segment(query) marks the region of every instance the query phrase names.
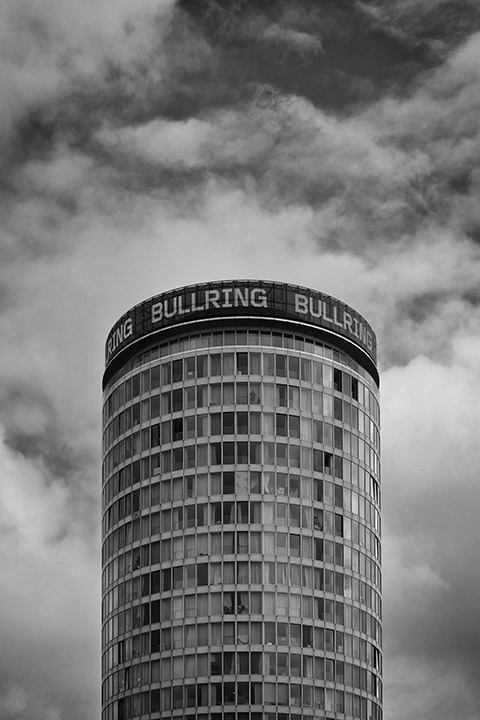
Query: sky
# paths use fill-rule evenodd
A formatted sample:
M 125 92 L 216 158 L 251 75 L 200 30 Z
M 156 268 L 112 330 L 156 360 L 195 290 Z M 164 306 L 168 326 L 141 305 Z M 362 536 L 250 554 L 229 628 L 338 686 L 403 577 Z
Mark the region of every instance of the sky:
M 477 439 L 480 422 L 480 6 L 477 0 L 87 0 L 4 0 L 0 7 L 0 439 L 0 717 L 4 720 L 91 720 L 100 714 L 100 421 L 104 339 L 116 319 L 131 306 L 152 295 L 184 284 L 231 278 L 270 279 L 308 286 L 342 299 L 363 314 L 377 331 L 382 405 L 385 720 L 480 720 L 480 551 L 480 444 Z

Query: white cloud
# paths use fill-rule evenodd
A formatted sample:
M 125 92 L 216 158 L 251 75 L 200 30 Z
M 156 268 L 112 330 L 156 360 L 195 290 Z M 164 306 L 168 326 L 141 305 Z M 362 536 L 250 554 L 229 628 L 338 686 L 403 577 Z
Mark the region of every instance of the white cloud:
M 130 128 L 121 128 L 117 130 L 110 128 L 103 128 L 97 134 L 98 140 L 106 145 L 114 148 L 118 144 L 120 150 L 138 155 L 147 161 L 178 169 L 202 167 L 205 163 L 201 156 L 201 150 L 211 133 L 210 123 L 193 118 L 183 121 L 154 120 L 144 125 Z
M 382 396 L 384 572 L 384 618 L 387 713 L 392 718 L 420 715 L 424 719 L 449 720 L 454 706 L 456 717 L 474 718 L 476 705 L 472 681 L 478 672 L 476 598 L 479 590 L 478 574 L 471 570 L 477 565 L 478 532 L 477 511 L 480 501 L 477 472 L 480 461 L 477 432 L 480 421 L 480 405 L 476 402 L 480 389 L 480 378 L 476 361 L 480 352 L 480 343 L 477 336 L 459 336 L 452 339 L 452 356 L 448 365 L 420 356 L 406 366 L 392 368 L 382 374 Z M 411 687 L 405 707 L 405 686 Z
M 75 712 L 81 708 L 88 713 L 95 713 L 92 700 L 98 681 L 94 659 L 98 659 L 97 644 L 84 628 L 98 624 L 98 571 L 96 557 L 90 553 L 86 544 L 70 535 L 71 510 L 68 505 L 68 490 L 55 479 L 49 479 L 44 470 L 9 449 L 1 439 L 0 448 L 0 472 L 2 479 L 0 490 L 0 558 L 3 570 L 0 591 L 0 603 L 2 607 L 2 670 L 0 684 L 0 706 L 4 719 L 51 720 L 61 717 L 58 704 Z
M 134 62 L 150 48 L 155 32 L 157 38 L 164 26 L 159 22 L 155 31 L 155 21 L 170 16 L 175 0 L 140 0 L 134 4 L 125 1 L 115 2 L 108 0 L 77 2 L 70 0 L 47 0 L 39 4 L 33 0 L 7 0 L 0 8 L 0 39 L 2 46 L 0 57 L 0 101 L 2 108 L 0 136 L 6 138 L 18 120 L 27 112 L 71 94 L 71 87 L 78 88 L 86 78 L 93 79 L 103 69 L 106 61 L 122 65 Z
M 155 23 L 156 13 L 172 13 L 173 2 L 76 2 L 11 0 L 0 11 L 3 54 L 0 64 L 0 96 L 5 130 L 40 103 L 59 135 L 9 172 L 9 190 L 2 214 L 0 409 L 6 440 L 0 444 L 0 556 L 4 570 L 1 587 L 3 664 L 0 685 L 0 715 L 17 720 L 67 720 L 97 717 L 99 608 L 97 542 L 100 472 L 100 389 L 104 337 L 119 314 L 148 295 L 191 282 L 236 277 L 276 279 L 311 286 L 340 297 L 361 311 L 379 332 L 385 370 L 382 380 L 384 469 L 386 662 L 388 720 L 405 717 L 474 720 L 475 652 L 478 578 L 474 571 L 478 541 L 478 464 L 480 321 L 475 295 L 480 270 L 478 251 L 465 233 L 478 219 L 478 36 L 473 37 L 441 67 L 420 76 L 403 98 L 383 97 L 367 109 L 336 115 L 300 97 L 286 97 L 262 87 L 254 98 L 226 107 L 182 108 L 176 121 L 163 116 L 158 106 L 165 89 L 176 92 L 178 66 L 198 77 L 198 48 L 213 66 L 218 59 L 206 41 L 183 29 L 175 47 L 159 42 L 166 25 Z M 307 52 L 316 48 L 298 16 L 270 29 L 262 36 Z M 113 100 L 98 93 L 110 89 L 103 71 L 109 65 L 119 73 Z M 96 87 L 88 99 L 95 107 L 74 104 L 89 82 Z M 465 192 L 450 191 L 449 182 L 464 175 Z M 134 98 L 143 113 L 123 119 Z M 167 49 L 173 51 L 172 74 L 164 73 Z M 266 26 L 250 28 L 259 38 Z
M 263 39 L 268 42 L 273 43 L 281 43 L 292 48 L 302 55 L 307 57 L 322 51 L 322 46 L 320 40 L 315 36 L 303 31 L 296 29 L 293 27 L 283 26 L 279 24 L 272 24 L 267 26 L 263 34 Z
M 44 471 L 22 458 L 14 455 L 5 445 L 1 436 L 0 473 L 3 479 L 0 494 L 1 519 L 7 527 L 12 527 L 29 549 L 34 553 L 37 545 L 53 540 L 58 533 L 63 531 L 66 518 L 67 490 L 57 481 L 47 483 Z

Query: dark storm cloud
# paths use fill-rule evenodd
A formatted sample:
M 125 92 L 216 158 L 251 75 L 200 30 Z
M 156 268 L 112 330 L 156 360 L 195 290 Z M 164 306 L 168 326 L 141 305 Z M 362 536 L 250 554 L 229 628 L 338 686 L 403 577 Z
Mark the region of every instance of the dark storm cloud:
M 180 198 L 179 190 L 202 190 L 213 173 L 221 181 L 251 188 L 269 201 L 320 206 L 336 198 L 340 218 L 370 237 L 380 226 L 387 237 L 414 229 L 431 211 L 442 212 L 445 193 L 432 194 L 430 159 L 426 153 L 425 162 L 409 158 L 407 137 L 385 149 L 385 174 L 372 167 L 370 148 L 384 139 L 370 128 L 362 146 L 351 142 L 352 133 L 363 129 L 348 122 L 362 104 L 366 109 L 384 94 L 399 91 L 404 81 L 409 84 L 418 72 L 433 64 L 427 48 L 414 35 L 393 37 L 386 18 L 364 10 L 375 6 L 349 2 L 179 3 L 167 20 L 162 16 L 154 17 L 146 43 L 137 52 L 134 63 L 123 55 L 101 58 L 97 74 L 86 77 L 70 69 L 56 101 L 30 110 L 16 125 L 14 162 L 23 167 L 26 158 L 49 161 L 61 145 L 94 161 L 99 171 L 103 168 L 109 185 L 140 193 L 148 189 Z M 162 162 L 163 158 L 133 155 L 117 144 L 97 142 L 109 130 L 125 136 L 125 128 L 140 129 L 160 120 L 180 125 L 194 119 L 212 127 L 197 162 Z M 53 196 L 37 186 L 30 191 L 44 197 L 48 210 L 37 205 L 38 225 L 46 227 L 44 242 L 31 242 L 27 231 L 23 241 L 25 247 L 49 248 L 49 238 L 55 249 L 55 228 L 81 209 L 77 192 L 66 189 Z M 12 168 L 8 168 L 8 183 L 24 199 L 29 196 L 29 184 Z M 351 246 L 340 221 L 338 239 L 331 235 L 321 240 L 328 248 Z M 462 188 L 471 180 L 459 166 L 452 181 Z M 254 149 L 249 156 L 237 150 L 239 141 L 252 138 Z M 339 112 L 339 118 L 315 116 L 315 106 Z M 361 98 L 370 83 L 375 90 Z M 132 37 L 145 28 L 130 29 Z M 359 175 L 350 172 L 361 163 Z M 475 222 L 468 231 L 475 237 Z
M 179 6 L 191 15 L 206 38 L 221 57 L 217 72 L 230 74 L 236 88 L 239 80 L 246 86 L 250 83 L 259 83 L 271 86 L 283 93 L 301 95 L 324 108 L 344 111 L 345 107 L 373 100 L 390 87 L 402 87 L 411 80 L 415 73 L 434 60 L 429 46 L 406 36 L 394 35 L 377 20 L 373 23 L 371 17 L 358 3 L 347 0 L 299 1 L 295 2 L 275 1 L 265 3 L 251 1 L 229 2 L 181 0 Z
M 0 664 L 0 715 L 11 720 L 78 720 L 98 716 L 98 637 L 97 556 L 100 446 L 99 393 L 104 336 L 120 312 L 143 298 L 173 286 L 225 276 L 267 277 L 316 287 L 343 298 L 364 313 L 379 333 L 383 374 L 386 659 L 386 719 L 413 717 L 423 720 L 477 720 L 480 703 L 475 675 L 480 654 L 474 600 L 478 595 L 478 487 L 477 412 L 480 315 L 478 306 L 480 154 L 480 5 L 472 1 L 431 0 L 255 2 L 116 0 L 7 0 L 0 10 L 1 199 L 0 228 L 0 409 L 0 553 L 6 573 L 0 591 L 3 659 Z
M 56 103 L 48 94 L 45 102 L 40 97 L 17 122 L 10 152 L 18 161 L 43 154 L 64 136 L 73 147 L 90 149 L 91 134 L 104 121 L 117 126 L 139 124 L 160 116 L 173 119 L 193 117 L 209 109 L 234 106 L 255 96 L 258 86 L 269 86 L 277 92 L 302 96 L 323 107 L 343 111 L 351 105 L 373 100 L 387 90 L 409 82 L 417 71 L 430 64 L 428 47 L 413 38 L 393 36 L 377 17 L 373 18 L 356 2 L 328 0 L 324 2 L 219 3 L 214 1 L 180 3 L 166 22 L 163 14 L 154 15 L 144 45 L 139 47 L 134 60 L 118 52 L 101 58 L 94 74 L 83 75 L 83 67 L 66 61 L 60 51 L 57 61 L 66 81 L 60 83 Z M 41 17 L 23 29 L 34 46 L 55 40 Z M 145 26 L 126 25 L 123 35 L 126 41 L 145 31 Z
M 385 2 L 378 0 L 372 0 L 371 2 L 359 3 L 372 17 L 372 21 L 376 19 L 393 33 L 408 37 L 419 43 L 427 43 L 431 48 L 435 58 L 442 59 L 448 51 L 461 44 L 473 33 L 480 29 L 480 7 L 475 0 L 464 0 L 460 3 L 456 0 L 389 0 Z

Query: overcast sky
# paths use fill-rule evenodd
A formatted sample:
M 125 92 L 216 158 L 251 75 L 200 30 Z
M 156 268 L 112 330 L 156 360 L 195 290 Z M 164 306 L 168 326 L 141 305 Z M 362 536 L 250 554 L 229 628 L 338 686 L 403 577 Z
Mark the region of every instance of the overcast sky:
M 385 700 L 385 720 L 479 720 L 480 706 L 480 482 L 480 287 L 480 3 L 476 0 L 134 0 L 4 0 L 0 7 L 0 539 L 0 717 L 4 720 L 93 720 L 99 717 L 100 573 L 100 421 L 103 342 L 112 324 L 128 307 L 152 295 L 183 284 L 233 277 L 270 279 L 306 285 L 340 298 L 359 310 L 377 331 L 382 382 Z

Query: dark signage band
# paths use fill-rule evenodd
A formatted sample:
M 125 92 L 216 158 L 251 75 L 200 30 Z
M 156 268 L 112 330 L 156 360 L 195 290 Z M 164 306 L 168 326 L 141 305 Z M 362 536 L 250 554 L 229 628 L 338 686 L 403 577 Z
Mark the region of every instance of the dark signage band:
M 376 362 L 376 337 L 371 327 L 359 313 L 333 297 L 310 289 L 281 283 L 262 281 L 225 281 L 184 287 L 154 297 L 139 304 L 126 313 L 114 326 L 108 336 L 105 351 L 106 366 L 125 347 L 144 336 L 162 329 L 196 319 L 238 315 L 270 316 L 285 319 L 291 319 L 327 329 L 345 337 L 360 347 Z

